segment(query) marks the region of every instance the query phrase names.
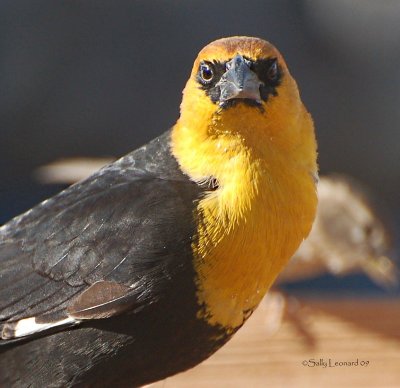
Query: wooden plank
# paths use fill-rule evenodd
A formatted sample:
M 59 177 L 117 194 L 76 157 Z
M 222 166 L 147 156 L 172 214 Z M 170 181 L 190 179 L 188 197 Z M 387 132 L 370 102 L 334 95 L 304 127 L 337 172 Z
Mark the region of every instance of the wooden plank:
M 281 311 L 279 299 L 271 298 L 263 302 L 258 309 L 231 342 L 198 367 L 155 384 L 151 387 L 177 388 L 190 387 L 196 388 L 205 387 L 255 387 L 336 387 L 340 386 L 353 387 L 400 387 L 400 301 L 383 299 L 371 300 L 356 299 L 346 300 L 313 300 L 301 299 L 299 308 L 293 308 L 296 304 L 290 303 L 280 326 L 279 319 Z M 358 362 L 358 365 L 347 366 L 335 364 L 335 362 Z M 317 366 L 321 359 L 327 366 Z M 302 365 L 303 361 L 307 361 L 308 366 Z M 274 327 L 278 328 L 273 334 Z

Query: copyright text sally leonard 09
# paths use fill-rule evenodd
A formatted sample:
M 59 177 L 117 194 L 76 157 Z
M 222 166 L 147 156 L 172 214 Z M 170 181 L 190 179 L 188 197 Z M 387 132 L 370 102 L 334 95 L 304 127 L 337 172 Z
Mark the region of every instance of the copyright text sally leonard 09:
M 370 363 L 368 360 L 363 360 L 358 358 L 351 360 L 336 360 L 329 358 L 325 359 L 325 358 L 314 359 L 316 358 L 312 358 L 303 360 L 301 364 L 306 367 L 312 368 L 317 367 L 327 368 L 342 367 L 368 367 Z

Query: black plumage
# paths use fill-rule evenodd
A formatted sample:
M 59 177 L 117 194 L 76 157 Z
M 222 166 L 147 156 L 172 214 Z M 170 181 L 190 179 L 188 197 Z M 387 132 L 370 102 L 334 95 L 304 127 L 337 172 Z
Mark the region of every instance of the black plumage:
M 196 204 L 207 188 L 190 181 L 181 171 L 170 151 L 170 131 L 147 145 L 131 153 L 82 182 L 71 187 L 51 199 L 44 202 L 0 228 L 0 346 L 0 386 L 81 386 L 134 386 L 148 383 L 193 366 L 205 358 L 228 339 L 221 328 L 210 326 L 196 316 L 201 307 L 196 303 L 195 274 L 191 247 L 196 231 L 195 215 Z M 18 336 L 18 320 L 34 317 L 37 324 L 49 324 L 49 329 Z M 69 317 L 74 318 L 58 327 L 52 325 Z M 188 349 L 196 349 L 191 357 L 187 357 Z

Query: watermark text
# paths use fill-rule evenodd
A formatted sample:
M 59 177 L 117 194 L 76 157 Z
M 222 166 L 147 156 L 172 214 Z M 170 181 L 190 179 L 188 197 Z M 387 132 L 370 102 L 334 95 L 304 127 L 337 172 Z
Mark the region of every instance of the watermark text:
M 346 367 L 368 367 L 370 363 L 369 360 L 366 360 L 357 358 L 350 360 L 335 360 L 331 358 L 321 358 L 317 359 L 312 358 L 305 360 L 303 360 L 301 364 L 306 367 L 313 368 L 321 367 L 322 368 Z

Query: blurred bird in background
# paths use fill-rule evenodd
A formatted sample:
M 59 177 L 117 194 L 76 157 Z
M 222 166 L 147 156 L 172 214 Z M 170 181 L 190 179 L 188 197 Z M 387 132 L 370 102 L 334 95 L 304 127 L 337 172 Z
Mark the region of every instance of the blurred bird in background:
M 353 178 L 341 174 L 321 177 L 318 187 L 318 193 L 319 201 L 316 219 L 309 237 L 302 244 L 278 278 L 276 284 L 313 278 L 326 273 L 339 276 L 361 271 L 382 287 L 389 288 L 398 285 L 398 271 L 395 263 L 394 230 L 393 221 L 385 211 L 381 201 L 374 197 L 367 188 Z

